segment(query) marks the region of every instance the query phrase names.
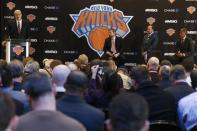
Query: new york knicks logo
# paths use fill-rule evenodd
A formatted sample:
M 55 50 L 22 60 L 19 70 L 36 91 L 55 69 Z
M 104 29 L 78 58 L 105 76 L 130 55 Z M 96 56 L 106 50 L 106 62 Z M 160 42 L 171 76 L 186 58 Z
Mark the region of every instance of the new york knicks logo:
M 109 37 L 108 33 L 108 29 L 111 28 L 115 29 L 118 36 L 124 38 L 130 31 L 128 24 L 133 17 L 134 16 L 125 16 L 122 11 L 115 9 L 114 10 L 112 6 L 101 4 L 96 4 L 82 10 L 81 10 L 79 14 L 70 14 L 71 17 L 74 21 L 75 22 L 72 28 L 72 31 L 80 38 L 83 36 L 85 36 L 89 45 L 92 50 L 96 51 L 100 57 L 104 54 L 103 49 L 105 41 L 106 38 Z

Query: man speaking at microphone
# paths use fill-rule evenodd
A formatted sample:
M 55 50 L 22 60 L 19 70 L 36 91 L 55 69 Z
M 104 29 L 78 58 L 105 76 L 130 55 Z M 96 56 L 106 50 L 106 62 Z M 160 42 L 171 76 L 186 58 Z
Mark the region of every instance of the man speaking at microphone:
M 123 64 L 122 48 L 122 40 L 121 38 L 116 36 L 116 30 L 112 28 L 111 28 L 107 31 L 109 31 L 109 39 L 108 37 L 105 41 L 104 49 L 103 49 L 105 53 L 105 58 L 108 59 L 113 59 L 115 62 L 117 66 L 122 66 L 124 63 Z
M 29 27 L 29 23 L 25 20 L 22 19 L 22 12 L 19 10 L 15 10 L 14 13 L 15 20 L 9 21 L 7 27 L 7 32 L 8 38 L 13 39 L 28 39 L 29 37 L 30 28 Z

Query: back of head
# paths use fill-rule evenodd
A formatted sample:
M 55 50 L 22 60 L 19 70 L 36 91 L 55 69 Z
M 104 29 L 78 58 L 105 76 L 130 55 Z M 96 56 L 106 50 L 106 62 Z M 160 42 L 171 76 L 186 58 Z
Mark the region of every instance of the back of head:
M 88 55 L 82 54 L 78 57 L 78 61 L 82 64 L 88 64 L 89 60 L 88 62 L 88 57 L 86 56 Z
M 181 63 L 185 69 L 187 73 L 188 72 L 191 72 L 193 70 L 194 66 L 194 60 L 189 58 L 185 58 L 187 59 L 184 59 L 182 63 Z
M 162 60 L 160 66 L 162 66 L 166 65 L 171 67 L 172 65 L 172 63 L 168 60 Z
M 114 131 L 141 131 L 144 127 L 146 124 L 148 117 L 148 105 L 146 101 L 140 96 L 136 94 L 132 93 L 122 93 L 114 98 L 111 103 L 109 107 L 109 116 L 111 121 L 112 127 Z
M 22 76 L 24 71 L 24 67 L 22 62 L 18 60 L 14 60 L 12 61 L 8 64 L 8 65 L 11 71 L 12 77 L 15 78 Z
M 62 64 L 62 61 L 57 59 L 55 59 L 50 63 L 50 67 L 52 70 L 57 66 Z
M 83 93 L 83 92 L 87 87 L 88 83 L 88 79 L 85 73 L 84 73 L 80 71 L 72 71 L 69 75 L 67 79 L 67 81 L 64 85 L 64 86 L 67 90 L 67 92 L 72 93 Z
M 151 57 L 148 61 L 147 65 L 148 69 L 148 70 L 152 70 L 157 71 L 159 67 L 159 59 L 156 57 Z
M 9 124 L 12 118 L 14 117 L 15 113 L 15 107 L 13 102 L 11 98 L 12 97 L 10 97 L 6 94 L 4 94 L 0 92 L 0 131 L 5 131 Z
M 174 65 L 176 66 L 172 67 L 170 75 L 170 78 L 174 81 L 184 79 L 186 78 L 186 73 L 184 67 L 181 65 Z
M 16 129 L 16 131 L 85 131 L 84 127 L 78 122 L 71 118 L 66 116 L 63 114 L 59 112 L 55 111 L 50 111 L 45 110 L 41 111 L 32 111 L 22 116 L 19 120 L 18 125 Z
M 164 65 L 160 67 L 159 74 L 162 79 L 169 79 L 170 75 L 170 71 L 171 69 L 168 65 Z
M 196 89 L 197 85 L 197 70 L 193 70 L 190 75 L 192 83 L 192 87 Z
M 34 73 L 39 72 L 40 66 L 38 62 L 36 61 L 32 61 L 28 62 L 25 66 L 24 71 L 24 73 L 29 74 L 30 74 Z
M 65 65 L 69 67 L 68 68 L 72 71 L 78 70 L 78 69 L 77 65 L 72 62 L 65 62 Z
M 52 79 L 54 83 L 58 86 L 63 86 L 64 84 L 67 80 L 67 78 L 71 71 L 66 65 L 59 65 L 55 67 L 52 72 Z
M 131 79 L 132 77 L 135 81 L 135 82 L 139 84 L 146 80 L 149 80 L 150 76 L 149 78 L 149 73 L 147 68 L 144 66 L 135 66 L 137 67 L 133 67 L 131 71 Z
M 2 87 L 11 87 L 12 83 L 12 77 L 11 72 L 7 65 L 5 65 L 1 67 L 0 70 L 1 84 Z
M 119 93 L 119 91 L 122 87 L 123 89 L 123 82 L 120 76 L 121 75 L 119 75 L 114 71 L 110 69 L 106 69 L 108 70 L 105 70 L 102 80 L 102 82 L 103 88 L 105 92 L 109 92 L 115 95 L 118 93 Z
M 52 86 L 51 81 L 50 81 L 48 76 L 42 73 L 34 73 L 32 74 L 28 76 L 27 76 L 23 83 L 23 90 L 24 88 L 26 92 L 33 100 L 37 100 L 40 97 L 46 94 L 47 93 L 53 92 L 52 91 Z

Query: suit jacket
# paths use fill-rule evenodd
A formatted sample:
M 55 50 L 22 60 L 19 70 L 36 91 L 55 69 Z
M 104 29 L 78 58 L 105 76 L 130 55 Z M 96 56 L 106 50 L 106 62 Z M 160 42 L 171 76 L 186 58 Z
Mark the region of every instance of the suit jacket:
M 194 92 L 194 89 L 189 86 L 186 82 L 179 82 L 174 85 L 170 87 L 165 89 L 166 92 L 168 92 L 173 95 L 176 101 L 176 106 L 178 102 L 181 98 L 182 98 Z
M 157 86 L 151 81 L 145 81 L 141 83 L 136 91 L 136 93 L 137 93 L 144 97 L 147 102 L 148 102 L 149 110 L 149 120 L 152 121 L 159 120 L 176 121 L 176 114 L 175 101 L 172 95 L 169 94 L 164 91 Z
M 172 81 L 171 81 L 168 79 L 164 79 L 160 80 L 157 84 L 160 88 L 164 90 L 165 89 L 172 86 Z
M 8 37 L 10 37 L 10 39 L 27 39 L 29 38 L 29 34 L 30 30 L 29 24 L 26 20 L 22 20 L 22 25 L 20 33 L 18 32 L 17 25 L 16 21 L 14 20 L 15 21 L 10 21 L 8 22 L 7 31 L 6 29 Z
M 120 53 L 121 55 L 122 51 L 122 39 L 120 37 L 116 37 L 115 42 L 115 46 L 117 53 Z M 112 53 L 111 48 L 112 41 L 111 43 L 111 37 L 110 37 L 106 39 L 105 42 L 104 49 L 105 55 L 107 51 Z
M 158 32 L 154 31 L 151 35 L 147 34 L 145 35 L 143 41 L 142 52 L 149 51 L 147 52 L 152 52 L 154 50 L 158 43 Z
M 63 97 L 57 101 L 57 110 L 58 110 L 64 114 L 73 118 L 77 120 L 83 124 L 86 127 L 87 131 L 103 131 L 104 129 L 104 113 L 97 109 L 85 103 L 80 97 L 76 96 L 75 96 L 68 95 Z
M 181 53 L 185 53 L 186 55 L 186 57 L 191 56 L 193 53 L 194 49 L 194 45 L 191 38 L 187 37 L 186 37 L 183 43 L 181 43 L 181 39 L 178 39 L 177 43 L 176 44 L 176 49 L 177 53 L 179 50 Z

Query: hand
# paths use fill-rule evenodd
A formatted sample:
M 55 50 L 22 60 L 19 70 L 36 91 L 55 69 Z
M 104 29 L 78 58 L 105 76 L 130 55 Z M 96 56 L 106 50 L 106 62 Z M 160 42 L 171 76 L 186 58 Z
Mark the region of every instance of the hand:
M 117 58 L 120 54 L 121 53 L 118 53 L 114 54 L 114 57 Z
M 91 67 L 92 77 L 92 79 L 96 79 L 97 72 L 99 67 L 99 65 L 95 65 Z
M 143 52 L 142 53 L 143 56 L 147 55 L 147 51 Z
M 113 54 L 108 51 L 105 53 L 111 57 L 113 57 Z

